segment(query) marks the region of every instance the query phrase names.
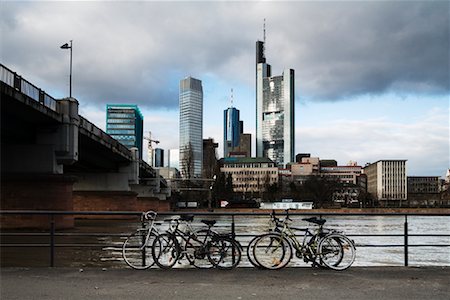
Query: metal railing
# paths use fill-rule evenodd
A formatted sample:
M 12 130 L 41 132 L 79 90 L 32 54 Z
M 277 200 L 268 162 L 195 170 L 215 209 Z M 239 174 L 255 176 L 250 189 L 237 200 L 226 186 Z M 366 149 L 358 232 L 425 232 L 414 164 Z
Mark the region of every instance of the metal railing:
M 106 236 L 115 237 L 126 237 L 131 232 L 117 233 L 83 233 L 57 232 L 56 227 L 56 217 L 69 216 L 89 216 L 132 217 L 138 218 L 143 214 L 140 212 L 115 212 L 99 211 L 95 212 L 55 211 L 0 211 L 0 217 L 11 216 L 48 216 L 48 230 L 45 232 L 26 232 L 22 231 L 6 232 L 0 232 L 1 237 L 0 248 L 9 247 L 45 247 L 49 248 L 50 267 L 55 267 L 55 254 L 56 248 L 63 247 L 112 247 L 118 245 L 108 245 L 97 243 L 72 243 L 68 244 L 60 243 L 56 243 L 55 238 L 76 236 L 81 237 L 102 237 Z M 403 243 L 391 244 L 356 244 L 357 247 L 403 247 L 404 266 L 409 266 L 409 249 L 413 247 L 450 247 L 450 233 L 442 234 L 413 234 L 409 232 L 408 225 L 408 217 L 415 216 L 441 216 L 450 217 L 450 213 L 353 213 L 330 213 L 304 212 L 298 213 L 291 211 L 289 216 L 303 216 L 312 215 L 321 217 L 326 216 L 395 216 L 404 218 L 402 234 L 345 234 L 350 237 L 403 237 Z M 158 216 L 168 216 L 188 214 L 213 217 L 216 216 L 226 216 L 230 217 L 230 224 L 231 234 L 237 238 L 248 237 L 254 236 L 247 234 L 237 234 L 235 217 L 244 217 L 269 216 L 269 212 L 185 212 L 175 211 L 173 212 L 158 212 Z M 5 236 L 10 236 L 21 237 L 30 236 L 47 237 L 49 242 L 43 243 L 4 243 L 3 241 Z M 408 241 L 410 237 L 449 237 L 449 243 L 437 244 L 432 243 L 420 244 L 412 244 Z M 125 222 L 120 220 L 115 220 L 118 222 Z M 280 210 L 279 214 L 284 214 Z
M 38 102 L 52 110 L 56 112 L 57 101 L 52 97 L 28 81 L 24 79 L 19 75 L 6 67 L 2 64 L 0 64 L 0 80 L 9 86 L 26 95 L 32 99 Z

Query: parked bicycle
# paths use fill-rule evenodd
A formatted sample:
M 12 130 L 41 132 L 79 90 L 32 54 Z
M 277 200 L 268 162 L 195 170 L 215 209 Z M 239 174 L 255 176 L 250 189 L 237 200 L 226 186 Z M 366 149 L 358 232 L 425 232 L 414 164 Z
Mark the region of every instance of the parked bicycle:
M 157 213 L 153 211 L 148 211 L 141 214 L 141 221 L 144 226 L 138 229 L 127 238 L 123 244 L 122 249 L 122 255 L 125 262 L 134 269 L 141 270 L 148 269 L 155 263 L 153 257 L 153 243 L 156 237 L 160 235 L 156 227 L 157 223 L 155 223 Z
M 280 269 L 286 266 L 292 258 L 295 250 L 295 256 L 302 259 L 307 263 L 311 262 L 313 266 L 321 266 L 336 270 L 344 270 L 350 267 L 353 263 L 355 259 L 356 251 L 353 241 L 340 232 L 331 229 L 323 228 L 326 220 L 314 217 L 301 219 L 318 226 L 313 230 L 309 228 L 298 228 L 290 226 L 292 222 L 287 209 L 285 219 L 283 220 L 276 218 L 274 212 L 271 215 L 271 220 L 274 228 L 271 232 L 257 236 L 249 243 L 248 253 L 250 262 L 258 267 L 266 269 Z M 294 231 L 300 231 L 304 232 L 303 239 L 299 240 Z
M 171 228 L 165 233 L 159 235 L 153 242 L 153 259 L 160 268 L 166 269 L 171 268 L 184 257 L 188 260 L 190 264 L 198 268 L 210 268 L 215 267 L 219 269 L 231 269 L 235 267 L 239 264 L 241 257 L 241 246 L 229 235 L 222 235 L 211 229 L 217 221 L 213 220 L 201 220 L 208 228 L 194 231 L 191 224 L 193 220 L 193 215 L 185 215 L 177 219 L 171 220 L 172 224 Z

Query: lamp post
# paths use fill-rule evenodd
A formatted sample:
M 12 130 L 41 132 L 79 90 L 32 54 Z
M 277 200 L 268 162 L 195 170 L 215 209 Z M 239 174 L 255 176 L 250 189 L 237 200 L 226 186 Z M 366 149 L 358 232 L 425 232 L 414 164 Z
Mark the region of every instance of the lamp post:
M 69 89 L 69 96 L 71 99 L 72 95 L 72 40 L 70 40 L 70 47 L 68 43 L 66 43 L 59 48 L 64 49 L 70 49 L 70 66 Z

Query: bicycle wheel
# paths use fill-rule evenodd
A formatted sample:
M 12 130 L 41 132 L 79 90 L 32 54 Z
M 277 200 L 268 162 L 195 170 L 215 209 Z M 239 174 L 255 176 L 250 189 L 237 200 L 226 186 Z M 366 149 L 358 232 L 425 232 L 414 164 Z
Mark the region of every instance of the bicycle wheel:
M 232 269 L 236 267 L 240 262 L 242 253 L 241 248 L 238 242 L 231 238 L 227 237 L 214 237 L 212 241 L 207 245 L 207 256 L 212 265 L 219 269 Z
M 152 254 L 152 246 L 153 242 L 156 237 L 157 236 L 153 233 L 150 234 L 148 240 L 147 239 L 148 230 L 138 230 L 127 238 L 123 244 L 122 249 L 122 254 L 123 258 L 127 265 L 134 269 L 139 270 L 143 270 L 149 268 L 155 263 Z
M 262 268 L 271 270 L 280 269 L 284 267 L 288 264 L 291 259 L 293 254 L 292 247 L 288 241 L 279 234 L 270 233 L 259 236 L 259 237 L 256 241 L 253 249 L 253 253 L 255 260 Z
M 175 236 L 166 233 L 158 236 L 154 241 L 152 246 L 152 250 L 153 258 L 155 262 L 160 268 L 164 269 L 168 269 L 173 267 L 178 260 L 180 255 L 181 251 L 179 244 Z
M 261 269 L 262 267 L 256 261 L 254 257 L 253 251 L 255 244 L 257 240 L 260 236 L 255 236 L 249 243 L 247 247 L 247 257 L 249 261 L 254 267 L 259 268 Z
M 202 268 L 206 269 L 214 267 L 214 266 L 210 261 L 207 254 L 209 245 L 211 241 L 212 235 L 208 234 L 208 230 L 203 229 L 196 232 L 194 236 L 189 237 L 185 244 L 184 248 L 184 252 L 189 263 L 197 268 L 203 269 Z
M 325 236 L 319 243 L 318 249 L 318 253 L 320 260 L 321 264 L 331 269 L 336 270 L 344 270 L 350 267 L 353 263 L 355 259 L 356 254 L 356 250 L 353 243 L 350 239 L 345 236 L 340 234 L 335 233 Z

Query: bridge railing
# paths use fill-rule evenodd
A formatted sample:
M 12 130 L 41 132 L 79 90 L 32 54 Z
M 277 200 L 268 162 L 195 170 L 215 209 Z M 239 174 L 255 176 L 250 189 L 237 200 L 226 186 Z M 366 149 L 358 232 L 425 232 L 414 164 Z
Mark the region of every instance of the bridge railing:
M 128 235 L 140 227 L 144 228 L 146 224 L 138 222 L 141 212 L 85 212 L 63 211 L 0 211 L 0 218 L 13 215 L 22 217 L 39 216 L 48 218 L 48 227 L 47 231 L 31 232 L 25 232 L 21 230 L 1 230 L 0 248 L 5 255 L 4 248 L 49 248 L 49 263 L 51 267 L 55 266 L 55 258 L 57 249 L 66 248 L 90 248 L 111 249 L 116 253 L 121 253 L 121 244 Z M 450 217 L 450 213 L 328 213 L 306 212 L 297 213 L 293 210 L 289 216 L 304 216 L 308 215 L 321 216 L 341 216 L 388 217 L 401 217 L 396 221 L 403 222 L 403 227 L 396 225 L 400 232 L 393 233 L 345 233 L 355 241 L 357 249 L 362 248 L 403 248 L 403 266 L 409 266 L 410 248 L 450 248 L 450 232 L 444 232 L 415 233 L 410 231 L 408 221 L 412 217 L 418 216 L 439 217 Z M 158 212 L 158 219 L 163 219 L 169 216 L 188 214 L 192 214 L 209 218 L 224 217 L 230 222 L 225 225 L 237 239 L 244 242 L 242 247 L 246 248 L 249 241 L 254 235 L 237 229 L 244 222 L 248 223 L 251 218 L 269 216 L 268 212 L 178 212 Z M 114 222 L 102 228 L 107 232 L 71 232 L 67 230 L 56 230 L 56 219 L 64 216 L 77 216 L 78 218 L 95 217 L 99 220 L 105 220 L 105 217 Z M 450 258 L 447 250 L 439 252 L 445 256 L 440 258 L 444 261 L 446 265 L 450 264 Z M 116 227 L 120 225 L 127 224 L 125 231 L 111 231 L 111 227 Z M 57 238 L 70 238 L 71 243 L 61 241 L 57 242 Z M 440 238 L 438 243 L 430 242 L 430 238 Z M 435 252 L 430 252 L 433 260 L 438 259 Z M 411 238 L 420 239 L 420 242 L 412 242 Z M 98 239 L 94 243 L 88 238 L 94 238 Z M 379 242 L 387 238 L 387 243 Z M 236 222 L 239 217 L 243 219 Z M 92 222 L 87 225 L 92 227 Z M 246 256 L 246 250 L 242 254 Z M 121 260 L 121 256 L 115 259 Z M 402 252 L 394 254 L 397 256 Z M 399 243 L 398 238 L 403 242 Z M 122 220 L 114 219 L 118 217 Z M 39 238 L 38 243 L 35 238 Z M 69 260 L 74 257 L 69 256 Z
M 0 80 L 9 86 L 21 92 L 29 97 L 56 112 L 57 100 L 52 97 L 28 81 L 24 79 L 19 75 L 8 68 L 2 64 L 0 64 Z

